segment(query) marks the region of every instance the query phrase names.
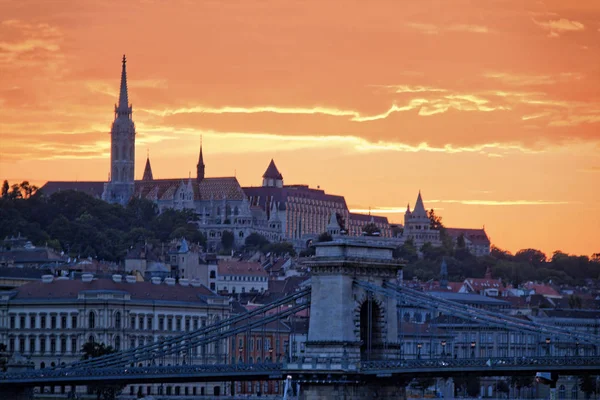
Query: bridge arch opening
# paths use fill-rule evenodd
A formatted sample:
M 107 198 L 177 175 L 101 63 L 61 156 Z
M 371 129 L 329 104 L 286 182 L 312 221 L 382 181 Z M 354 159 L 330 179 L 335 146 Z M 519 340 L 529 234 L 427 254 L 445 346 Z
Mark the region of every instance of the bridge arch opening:
M 361 351 L 361 360 L 368 360 L 372 358 L 382 340 L 382 336 L 380 320 L 381 316 L 381 309 L 378 302 L 371 298 L 366 299 L 360 307 L 360 329 Z

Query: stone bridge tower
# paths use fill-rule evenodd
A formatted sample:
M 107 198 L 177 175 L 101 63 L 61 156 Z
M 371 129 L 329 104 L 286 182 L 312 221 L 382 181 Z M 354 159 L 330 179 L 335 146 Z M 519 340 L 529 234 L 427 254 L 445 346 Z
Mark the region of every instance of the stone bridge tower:
M 355 281 L 364 281 L 380 287 L 387 281 L 395 283 L 401 262 L 392 258 L 393 247 L 375 244 L 367 239 L 345 239 L 315 244 L 317 254 L 309 263 L 311 270 L 311 299 L 309 328 L 304 359 L 298 363 L 297 368 L 307 373 L 331 376 L 360 375 L 361 361 L 391 359 L 398 359 L 398 323 L 396 300 L 376 293 L 370 293 L 354 284 Z M 375 394 L 381 398 L 404 398 L 404 389 L 395 382 L 387 384 L 381 380 L 373 383 L 343 384 L 347 399 L 370 398 Z M 336 385 L 328 385 L 320 380 L 309 382 L 303 384 L 303 398 L 336 398 Z

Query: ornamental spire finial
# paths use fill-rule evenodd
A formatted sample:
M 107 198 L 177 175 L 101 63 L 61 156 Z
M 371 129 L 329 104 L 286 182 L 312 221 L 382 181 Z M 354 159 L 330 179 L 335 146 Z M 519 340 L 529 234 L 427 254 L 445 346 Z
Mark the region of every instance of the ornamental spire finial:
M 127 87 L 126 64 L 126 57 L 124 53 L 122 61 L 122 70 L 120 88 L 120 93 L 119 97 L 118 110 L 119 114 L 124 113 L 129 114 L 128 90 Z

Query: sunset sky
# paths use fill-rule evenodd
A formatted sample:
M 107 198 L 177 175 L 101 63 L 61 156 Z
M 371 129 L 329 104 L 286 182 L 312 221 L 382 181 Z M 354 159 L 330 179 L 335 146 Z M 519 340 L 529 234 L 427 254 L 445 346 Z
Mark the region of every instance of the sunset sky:
M 130 100 L 137 131 L 136 177 L 140 179 L 148 151 L 155 178 L 187 177 L 194 174 L 202 134 L 207 176 L 236 176 L 243 186 L 256 185 L 273 157 L 287 184 L 302 183 L 344 196 L 350 208 L 386 215 L 391 221 L 402 222 L 407 202 L 413 206 L 420 189 L 427 208 L 435 208 L 448 227 L 485 228 L 493 244 L 513 252 L 527 247 L 589 255 L 600 251 L 600 2 L 596 0 L 557 1 L 489 0 L 303 0 L 136 0 L 120 1 L 0 0 L 0 177 L 12 183 L 26 179 L 41 185 L 46 180 L 106 180 L 109 170 L 109 133 L 118 92 L 122 55 L 126 53 Z

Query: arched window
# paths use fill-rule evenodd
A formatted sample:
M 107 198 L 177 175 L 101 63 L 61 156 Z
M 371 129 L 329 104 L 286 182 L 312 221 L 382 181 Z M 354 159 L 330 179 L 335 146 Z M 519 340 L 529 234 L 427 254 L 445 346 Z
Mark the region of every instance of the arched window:
M 578 388 L 577 384 L 576 384 L 572 386 L 571 393 L 571 399 L 578 399 Z
M 566 389 L 564 385 L 560 385 L 559 390 L 559 391 L 558 395 L 559 399 L 565 399 L 566 397 Z
M 45 362 L 41 362 L 40 367 L 40 369 L 44 369 L 45 367 Z
M 244 237 L 244 232 L 242 231 L 240 231 L 238 235 L 241 239 L 242 238 Z
M 88 339 L 89 344 L 90 343 L 94 343 L 95 341 L 95 339 L 93 335 L 90 335 Z
M 115 315 L 115 325 L 114 325 L 116 329 L 121 329 L 121 314 L 120 312 L 116 312 Z
M 95 314 L 94 312 L 90 312 L 89 314 L 88 321 L 88 328 L 93 329 L 95 328 Z
M 239 215 L 239 210 L 237 206 L 235 206 L 234 209 L 234 214 L 235 216 Z

